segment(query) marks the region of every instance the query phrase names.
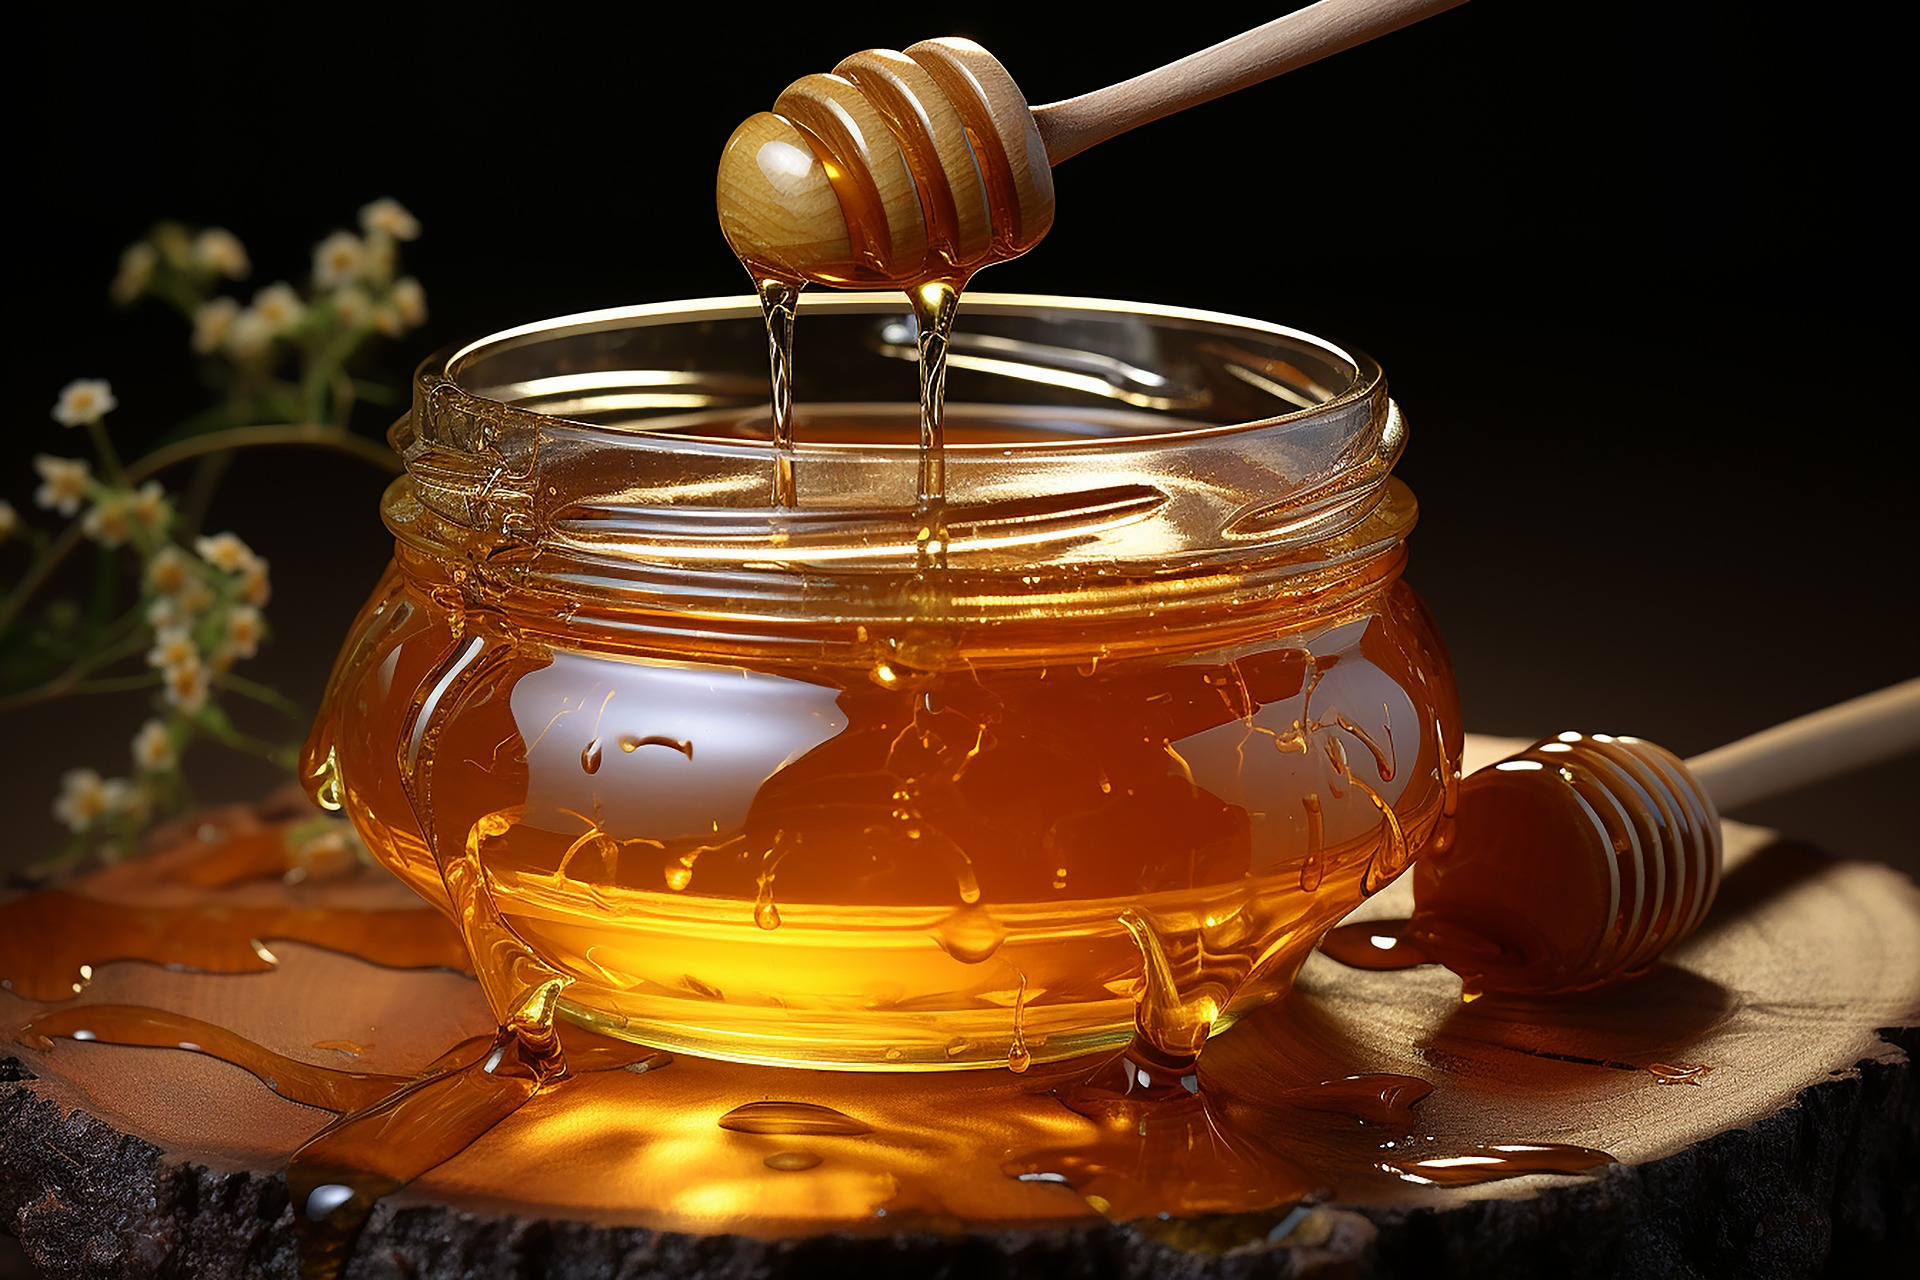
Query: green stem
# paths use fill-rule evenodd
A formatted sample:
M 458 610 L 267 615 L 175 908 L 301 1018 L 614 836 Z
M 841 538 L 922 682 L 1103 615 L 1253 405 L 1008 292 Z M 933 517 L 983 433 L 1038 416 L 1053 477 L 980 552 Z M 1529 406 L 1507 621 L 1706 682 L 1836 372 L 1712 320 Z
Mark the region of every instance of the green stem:
M 185 439 L 157 450 L 138 461 L 127 473 L 128 483 L 137 483 L 186 460 L 230 449 L 288 444 L 327 448 L 346 453 L 396 475 L 403 469 L 399 460 L 388 448 L 341 429 L 314 423 L 232 428 Z
M 13 710 L 81 693 L 111 692 L 115 688 L 135 688 L 157 686 L 161 680 L 157 672 L 95 680 L 87 680 L 92 673 L 111 666 L 139 652 L 148 642 L 143 630 L 136 628 L 132 634 L 76 660 L 68 669 L 44 684 L 0 697 L 0 714 Z M 129 618 L 137 620 L 142 616 L 137 608 L 111 625 L 105 634 L 111 636 L 123 629 Z
M 206 298 L 170 269 L 156 272 L 148 287 L 148 292 L 170 305 L 190 323 Z
M 230 466 L 232 459 L 231 451 L 203 457 L 196 466 L 181 510 L 180 537 L 189 541 L 199 534 L 214 493 Z
M 115 693 L 145 688 L 159 687 L 164 680 L 160 672 L 149 672 L 140 674 L 80 681 L 72 685 L 66 692 L 73 695 Z
M 276 763 L 285 763 L 291 766 L 295 759 L 295 749 L 285 744 L 276 744 L 241 733 L 227 725 L 210 723 L 202 721 L 201 726 L 210 737 L 233 749 L 260 756 Z
M 220 687 L 270 707 L 296 720 L 304 719 L 304 712 L 300 706 L 271 688 L 237 675 L 227 673 L 216 677 L 215 683 Z
M 83 693 L 111 692 L 118 688 L 135 688 L 157 686 L 161 677 L 156 673 L 144 673 L 138 676 L 117 677 L 91 681 L 84 679 L 89 670 L 98 669 L 98 665 L 91 667 L 76 665 L 47 683 L 0 698 L 0 714 Z M 135 680 L 139 683 L 122 683 Z
M 135 606 L 117 619 L 103 627 L 97 641 L 100 646 L 117 645 L 126 640 L 140 629 L 145 620 L 145 611 L 137 601 Z M 146 636 L 139 635 L 134 646 L 145 643 Z M 103 663 L 96 661 L 91 664 L 94 670 Z
M 69 524 L 51 544 L 47 551 L 35 561 L 0 606 L 0 632 L 6 631 L 17 617 L 31 596 L 46 580 L 58 566 L 82 542 L 82 533 L 79 523 Z
M 103 422 L 97 419 L 86 424 L 96 452 L 100 460 L 103 475 L 115 488 L 125 485 L 124 470 L 118 454 L 107 433 Z

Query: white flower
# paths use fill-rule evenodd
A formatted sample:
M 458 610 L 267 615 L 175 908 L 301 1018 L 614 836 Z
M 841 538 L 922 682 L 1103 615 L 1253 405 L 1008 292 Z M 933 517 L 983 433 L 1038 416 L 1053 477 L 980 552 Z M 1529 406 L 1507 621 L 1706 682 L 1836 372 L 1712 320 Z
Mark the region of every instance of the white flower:
M 287 282 L 277 282 L 257 291 L 251 303 L 251 308 L 276 334 L 285 333 L 298 324 L 304 316 L 305 307 L 295 289 Z
M 109 288 L 109 294 L 112 300 L 122 305 L 131 304 L 146 290 L 158 261 L 158 252 L 151 243 L 142 241 L 127 247 L 121 255 L 117 273 Z
M 251 267 L 246 250 L 238 238 L 224 228 L 213 227 L 201 231 L 193 241 L 191 252 L 194 265 L 231 279 L 243 279 L 250 273 Z
M 366 245 L 360 238 L 347 231 L 337 231 L 316 246 L 313 270 L 315 282 L 320 288 L 329 289 L 360 277 L 366 269 L 367 257 Z
M 392 198 L 384 197 L 363 206 L 359 212 L 360 225 L 369 236 L 382 232 L 398 241 L 413 241 L 421 235 L 421 227 L 417 219 L 407 209 Z
M 162 596 L 149 605 L 145 615 L 147 623 L 157 631 L 182 626 L 186 619 L 184 612 L 175 600 L 167 596 Z
M 105 547 L 118 547 L 126 542 L 132 531 L 128 494 L 123 491 L 105 493 L 94 504 L 82 519 L 81 527 L 84 535 Z
M 105 782 L 97 772 L 91 769 L 69 770 L 63 777 L 60 795 L 53 805 L 54 816 L 76 833 L 84 832 L 109 812 L 110 796 Z
M 345 288 L 334 293 L 330 299 L 335 321 L 346 328 L 356 328 L 369 322 L 372 310 L 371 300 L 365 292 L 357 288 Z
M 217 597 L 212 587 L 203 577 L 196 576 L 175 595 L 172 600 L 182 616 L 188 618 L 196 617 L 206 612 L 216 601 Z
M 196 309 L 193 317 L 192 350 L 198 354 L 210 355 L 220 350 L 227 343 L 235 320 L 240 312 L 240 305 L 234 298 L 222 296 L 211 299 Z
M 197 661 L 189 665 L 169 667 L 164 674 L 166 700 L 187 715 L 194 715 L 205 705 L 209 690 L 209 675 L 206 667 Z
M 69 383 L 63 390 L 52 412 L 54 419 L 64 426 L 73 427 L 98 423 L 118 406 L 107 381 L 102 379 L 78 379 Z
M 87 494 L 90 481 L 89 467 L 85 460 L 58 458 L 45 454 L 34 457 L 34 465 L 43 482 L 36 491 L 35 500 L 38 505 L 69 517 L 75 514 Z
M 256 607 L 265 607 L 271 596 L 268 561 L 256 556 L 252 563 L 241 571 L 239 589 L 241 598 L 247 603 Z
M 164 724 L 157 720 L 149 720 L 132 739 L 132 755 L 137 770 L 146 773 L 162 773 L 172 770 L 177 763 L 177 752 Z
M 170 596 L 185 588 L 194 576 L 194 562 L 180 547 L 169 545 L 164 547 L 149 560 L 146 571 L 147 582 L 156 591 L 165 596 Z
M 424 290 L 417 278 L 407 277 L 396 282 L 384 302 L 374 312 L 372 318 L 373 327 L 383 335 L 397 337 L 425 322 L 427 313 Z
M 379 235 L 371 238 L 367 243 L 367 265 L 362 277 L 370 282 L 385 284 L 391 281 L 398 261 L 397 243 L 389 236 Z
M 16 509 L 8 502 L 0 499 L 0 542 L 4 542 L 18 532 L 21 523 Z
M 109 813 L 125 819 L 136 826 L 143 826 L 152 814 L 153 794 L 146 788 L 122 779 L 110 779 L 104 785 Z
M 202 559 L 217 568 L 229 573 L 242 573 L 258 559 L 249 547 L 231 531 L 218 534 L 197 539 L 195 549 Z
M 225 340 L 225 350 L 236 359 L 245 360 L 255 357 L 267 350 L 274 334 L 273 326 L 257 310 L 243 309 L 234 316 Z
M 149 666 L 169 672 L 177 668 L 200 665 L 200 652 L 191 634 L 185 627 L 172 626 L 156 630 L 154 645 L 149 650 L 146 657 Z
M 226 643 L 239 658 L 250 658 L 256 655 L 258 646 L 264 635 L 264 622 L 259 610 L 249 605 L 241 604 L 232 608 L 227 617 L 226 630 Z
M 136 491 L 127 495 L 125 499 L 127 514 L 137 527 L 146 532 L 154 534 L 162 533 L 171 521 L 172 511 L 166 500 L 164 490 L 158 481 L 149 480 Z
M 409 327 L 418 327 L 426 322 L 427 310 L 424 289 L 416 278 L 409 276 L 396 282 L 389 297 L 389 302 L 395 309 L 404 323 Z

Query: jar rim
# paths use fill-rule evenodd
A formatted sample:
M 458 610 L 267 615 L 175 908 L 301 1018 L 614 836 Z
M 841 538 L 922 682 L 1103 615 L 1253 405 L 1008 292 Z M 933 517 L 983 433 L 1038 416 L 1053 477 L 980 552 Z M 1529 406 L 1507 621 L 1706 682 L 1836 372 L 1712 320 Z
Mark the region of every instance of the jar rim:
M 912 359 L 911 310 L 899 294 L 838 292 L 806 297 L 799 310 L 797 428 L 790 451 L 751 433 L 767 416 L 766 338 L 758 300 L 751 295 L 644 304 L 537 321 L 449 347 L 419 366 L 412 409 L 389 436 L 408 467 L 384 508 L 401 543 L 517 587 L 678 609 L 760 612 L 802 600 L 875 600 L 925 568 L 923 511 L 916 509 L 917 407 L 900 396 L 872 402 L 868 386 L 907 390 L 897 368 Z M 975 600 L 1048 599 L 1094 584 L 1118 602 L 1133 582 L 1164 603 L 1180 582 L 1251 585 L 1396 551 L 1413 518 L 1410 498 L 1378 519 L 1406 430 L 1379 366 L 1363 354 L 1273 322 L 1187 308 L 1099 299 L 984 293 L 965 297 L 950 351 L 947 569 L 983 584 Z M 886 437 L 864 424 L 911 410 L 915 430 Z M 848 397 L 808 397 L 808 362 L 828 368 L 820 383 Z M 775 467 L 791 468 L 795 502 L 775 500 Z
M 968 292 L 961 301 L 965 317 L 1028 312 L 1038 308 L 1226 326 L 1261 333 L 1319 349 L 1352 367 L 1351 384 L 1323 403 L 1299 405 L 1287 413 L 1226 423 L 1188 424 L 1164 432 L 1128 437 L 1132 441 L 1245 431 L 1312 414 L 1325 413 L 1364 401 L 1385 385 L 1382 369 L 1369 355 L 1299 329 L 1231 313 L 1169 305 L 1061 295 Z M 682 321 L 699 312 L 716 319 L 761 319 L 761 303 L 750 295 L 718 295 L 706 298 L 666 301 L 591 310 L 523 324 L 443 347 L 419 365 L 415 384 L 442 377 L 460 386 L 462 372 L 470 362 L 539 343 L 659 321 Z M 895 293 L 874 291 L 835 291 L 803 295 L 800 306 L 807 314 L 874 311 L 911 312 Z M 1084 441 L 952 441 L 945 448 L 960 453 L 1013 449 L 1032 453 L 1064 448 L 1099 448 L 1108 437 Z M 917 441 L 865 442 L 811 441 L 795 438 L 795 451 L 860 449 L 907 454 L 918 453 Z M 771 437 L 738 443 L 771 450 Z M 704 439 L 696 434 L 676 437 L 694 448 Z M 494 398 L 471 390 L 481 400 Z

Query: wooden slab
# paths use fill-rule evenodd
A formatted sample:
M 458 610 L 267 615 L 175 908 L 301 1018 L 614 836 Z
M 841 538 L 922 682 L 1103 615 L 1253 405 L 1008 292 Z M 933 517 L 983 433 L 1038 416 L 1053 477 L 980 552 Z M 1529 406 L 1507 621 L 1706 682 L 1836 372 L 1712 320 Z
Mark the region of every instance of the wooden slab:
M 971 1072 L 921 1078 L 782 1071 L 692 1060 L 597 1087 L 592 1107 L 562 1089 L 543 1096 L 375 1211 L 348 1276 L 802 1276 L 827 1268 L 885 1275 L 1453 1275 L 1798 1274 L 1866 1260 L 1911 1239 L 1920 1215 L 1920 1093 L 1907 1060 L 1920 1019 L 1920 890 L 1882 865 L 1831 860 L 1755 828 L 1727 824 L 1729 876 L 1708 925 L 1653 975 L 1616 990 L 1554 1000 L 1459 1003 L 1459 983 L 1442 969 L 1369 974 L 1314 956 L 1293 995 L 1212 1042 L 1203 1065 L 1209 1091 L 1254 1114 L 1304 1178 L 1312 1207 L 1126 1224 L 1106 1223 L 1067 1185 L 1010 1178 L 1000 1166 L 1039 1134 L 1068 1145 L 1087 1136 L 1044 1090 L 1062 1076 Z M 237 1068 L 193 1052 L 59 1041 L 52 1051 L 0 1043 L 0 1222 L 52 1276 L 294 1276 L 293 1218 L 281 1172 L 289 1152 L 331 1116 L 280 1098 Z M 488 1021 L 471 980 L 444 970 L 395 970 L 288 942 L 272 972 L 208 976 L 131 963 L 102 966 L 76 1004 L 153 1004 L 229 1027 L 302 1062 L 405 1075 Z M 1376 1169 L 1383 1137 L 1441 1151 L 1476 1142 L 1564 1143 L 1610 1151 L 1620 1162 L 1585 1177 L 1532 1176 L 1456 1189 L 1412 1184 Z M 1361 1072 L 1395 1072 L 1434 1083 L 1407 1133 L 1365 1131 L 1350 1117 L 1290 1112 L 1262 1092 Z M 824 1162 L 808 1172 L 770 1174 L 764 1159 L 796 1141 L 721 1131 L 716 1120 L 739 1103 L 769 1097 L 836 1106 L 872 1132 L 805 1140 Z M 1365 904 L 1356 918 L 1405 913 L 1405 881 Z M 0 1030 L 45 1008 L 0 991 Z M 1691 1083 L 1663 1084 L 1652 1064 L 1705 1068 Z M 1498 756 L 1507 744 L 1474 740 L 1469 764 Z

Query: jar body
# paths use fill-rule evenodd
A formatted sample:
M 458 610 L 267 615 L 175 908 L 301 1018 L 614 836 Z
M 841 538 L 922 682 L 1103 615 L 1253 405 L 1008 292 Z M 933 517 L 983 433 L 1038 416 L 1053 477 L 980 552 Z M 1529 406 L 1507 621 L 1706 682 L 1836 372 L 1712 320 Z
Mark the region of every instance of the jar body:
M 557 468 L 555 448 L 525 466 L 527 501 L 507 503 L 512 521 L 532 510 L 533 535 L 473 518 L 450 534 L 444 448 L 394 488 L 386 511 L 401 540 L 395 561 L 355 623 L 304 758 L 321 802 L 345 808 L 383 864 L 453 916 L 504 1019 L 548 997 L 558 1012 L 614 1036 L 732 1059 L 860 1069 L 972 1068 L 1065 1057 L 1126 1042 L 1140 1018 L 1198 1041 L 1283 991 L 1324 931 L 1404 869 L 1446 820 L 1462 741 L 1452 674 L 1434 626 L 1402 574 L 1413 497 L 1379 467 L 1366 502 L 1287 546 L 1289 558 L 1209 564 L 1203 579 L 1170 562 L 1084 564 L 1093 514 L 1158 511 L 1108 470 L 1094 496 L 1010 522 L 1019 529 L 1065 528 L 1070 551 L 1028 550 L 851 577 L 835 549 L 823 567 L 793 550 L 808 528 L 784 524 L 744 573 L 716 578 L 702 565 L 662 574 L 648 551 L 648 577 L 622 596 L 601 550 L 554 552 L 555 532 L 577 526 L 579 502 L 541 517 L 564 487 L 539 483 L 541 463 Z M 725 606 L 661 598 L 661 581 L 721 583 Z M 1233 530 L 1274 526 L 1302 509 L 1242 504 Z M 1312 521 L 1354 467 L 1307 479 Z M 632 490 L 603 507 L 635 524 Z M 414 431 L 425 434 L 431 396 L 416 404 Z M 483 439 L 464 423 L 441 439 Z
M 1147 974 L 1129 913 L 1151 930 L 1185 996 L 1218 1003 L 1214 1030 L 1285 989 L 1308 951 L 1361 897 L 1402 870 L 1440 824 L 1461 741 L 1451 672 L 1428 615 L 1398 576 L 1331 614 L 1253 608 L 1230 620 L 1231 641 L 1102 661 L 1076 646 L 1059 660 L 899 675 L 882 641 L 800 661 L 703 658 L 682 648 L 582 648 L 457 603 L 457 592 L 394 567 L 355 626 L 310 755 L 333 754 L 347 808 L 383 864 L 452 911 L 415 802 L 426 806 L 433 842 L 470 857 L 505 925 L 568 980 L 562 1009 L 595 1027 L 651 1043 L 733 1058 L 853 1066 L 1005 1064 L 1018 1045 L 1045 1059 L 1126 1041 Z M 413 797 L 401 776 L 410 744 L 415 749 Z

